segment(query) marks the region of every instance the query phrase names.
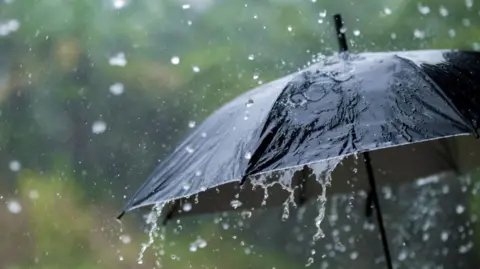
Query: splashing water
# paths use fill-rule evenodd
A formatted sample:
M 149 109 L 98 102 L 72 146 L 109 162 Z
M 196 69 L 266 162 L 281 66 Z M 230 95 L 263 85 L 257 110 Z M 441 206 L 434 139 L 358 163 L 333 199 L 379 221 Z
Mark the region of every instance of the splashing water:
M 155 238 L 159 237 L 158 228 L 158 220 L 161 215 L 163 209 L 165 205 L 165 203 L 160 203 L 162 204 L 156 204 L 148 216 L 146 221 L 147 225 L 150 225 L 149 231 L 148 235 L 149 239 L 147 243 L 143 243 L 137 260 L 138 264 L 143 264 L 143 257 L 145 252 L 154 242 Z M 164 230 L 163 226 L 160 230 Z M 164 240 L 164 237 L 160 239 Z
M 281 176 L 276 180 L 271 180 L 267 175 L 262 175 L 257 178 L 251 178 L 250 181 L 254 189 L 257 187 L 261 187 L 264 191 L 264 196 L 262 201 L 261 206 L 266 206 L 267 200 L 269 196 L 268 189 L 278 183 L 283 189 L 289 193 L 288 198 L 284 201 L 283 206 L 284 208 L 282 216 L 282 220 L 285 221 L 289 216 L 289 206 L 291 205 L 296 206 L 295 199 L 295 187 L 292 187 L 292 183 L 291 180 L 295 172 L 303 170 L 301 166 L 293 168 L 283 171 Z

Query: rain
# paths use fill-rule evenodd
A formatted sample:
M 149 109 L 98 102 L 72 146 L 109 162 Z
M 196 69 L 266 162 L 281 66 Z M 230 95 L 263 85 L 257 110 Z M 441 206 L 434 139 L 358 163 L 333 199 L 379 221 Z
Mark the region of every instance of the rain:
M 479 268 L 480 234 L 480 148 L 476 139 L 479 113 L 476 96 L 478 65 L 474 54 L 436 54 L 437 50 L 480 51 L 478 2 L 471 0 L 303 1 L 131 0 L 38 1 L 0 0 L 0 114 L 1 210 L 0 268 L 157 268 L 269 268 L 274 269 L 303 268 L 342 269 Z M 375 179 L 373 188 L 369 168 Z

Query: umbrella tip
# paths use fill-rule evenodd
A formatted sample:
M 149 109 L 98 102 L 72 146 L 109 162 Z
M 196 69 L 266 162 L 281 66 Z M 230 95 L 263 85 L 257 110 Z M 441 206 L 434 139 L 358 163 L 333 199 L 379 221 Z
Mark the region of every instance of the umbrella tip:
M 339 48 L 340 52 L 346 52 L 348 51 L 348 47 L 347 45 L 345 31 L 343 19 L 342 20 L 341 14 L 338 13 L 333 15 L 336 31 L 338 44 L 339 44 Z
M 119 222 L 124 215 L 125 213 L 124 209 L 116 218 L 117 222 L 118 220 Z

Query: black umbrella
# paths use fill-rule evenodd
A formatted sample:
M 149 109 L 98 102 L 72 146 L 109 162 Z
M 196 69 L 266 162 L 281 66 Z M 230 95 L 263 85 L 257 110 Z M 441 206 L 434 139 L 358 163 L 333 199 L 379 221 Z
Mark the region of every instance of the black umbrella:
M 250 208 L 260 205 L 266 194 L 273 203 L 299 203 L 318 194 L 325 203 L 325 190 L 330 181 L 317 172 L 315 180 L 306 180 L 318 169 L 327 174 L 333 170 L 335 180 L 329 190 L 343 192 L 351 190 L 351 182 L 355 181 L 355 188 L 370 187 L 371 201 L 375 207 L 388 267 L 393 268 L 375 184 L 402 182 L 441 172 L 461 173 L 479 164 L 478 159 L 471 156 L 479 145 L 471 134 L 476 135 L 480 113 L 480 53 L 463 51 L 425 51 L 349 54 L 340 15 L 335 15 L 335 21 L 341 53 L 337 56 L 325 58 L 305 70 L 270 83 L 246 93 L 227 104 L 206 119 L 204 123 L 191 133 L 167 159 L 158 166 L 148 180 L 127 204 L 124 212 L 140 207 L 176 201 L 167 212 L 167 218 L 183 212 L 202 212 L 240 208 Z M 343 161 L 341 167 L 336 168 L 342 159 L 361 152 L 365 166 L 359 166 L 357 171 L 350 169 L 356 158 L 351 157 Z M 201 192 L 202 196 L 192 210 L 181 206 L 195 198 L 187 198 Z M 247 184 L 269 186 L 280 182 L 267 192 L 246 187 Z

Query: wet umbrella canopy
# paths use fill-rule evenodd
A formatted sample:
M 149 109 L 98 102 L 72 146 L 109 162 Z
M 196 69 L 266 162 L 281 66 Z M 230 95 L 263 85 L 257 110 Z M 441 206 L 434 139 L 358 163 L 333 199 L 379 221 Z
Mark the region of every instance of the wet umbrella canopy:
M 480 112 L 480 52 L 446 51 L 426 51 L 350 54 L 342 53 L 337 56 L 320 58 L 317 63 L 297 73 L 264 85 L 237 98 L 217 111 L 187 137 L 184 141 L 155 171 L 125 207 L 125 212 L 143 206 L 166 203 L 173 200 L 184 199 L 170 208 L 170 217 L 183 211 L 200 212 L 260 206 L 267 195 L 275 202 L 300 203 L 310 197 L 320 197 L 321 202 L 325 202 L 325 191 L 329 181 L 329 173 L 333 170 L 332 192 L 347 192 L 354 188 L 367 188 L 368 184 L 375 190 L 374 177 L 378 184 L 400 182 L 443 172 L 463 173 L 478 163 L 479 158 L 471 158 L 479 144 L 475 138 Z M 374 152 L 362 156 L 367 165 L 355 170 L 351 169 L 357 153 Z M 201 192 L 205 195 L 198 198 L 200 202 L 187 210 L 179 204 L 187 204 L 188 197 Z M 267 191 L 251 189 L 247 184 L 268 186 L 278 182 L 284 187 Z M 381 220 L 376 193 L 372 198 L 376 203 L 379 220 Z M 341 47 L 346 50 L 345 40 L 340 34 Z M 355 156 L 344 161 L 340 167 L 336 168 L 343 159 L 351 155 Z M 317 180 L 306 180 L 313 173 Z M 313 171 L 308 170 L 305 165 L 312 167 Z

